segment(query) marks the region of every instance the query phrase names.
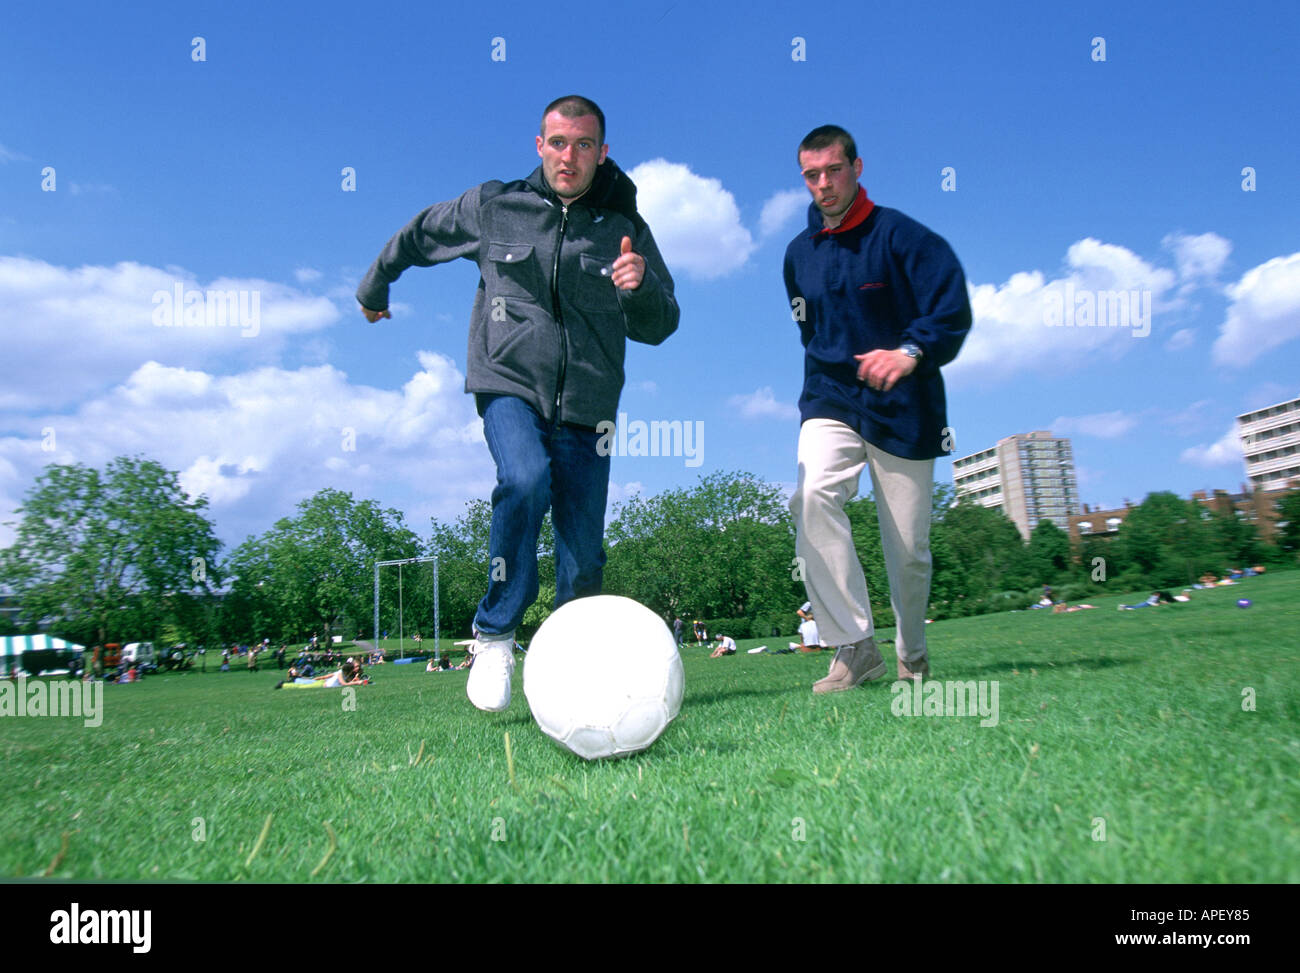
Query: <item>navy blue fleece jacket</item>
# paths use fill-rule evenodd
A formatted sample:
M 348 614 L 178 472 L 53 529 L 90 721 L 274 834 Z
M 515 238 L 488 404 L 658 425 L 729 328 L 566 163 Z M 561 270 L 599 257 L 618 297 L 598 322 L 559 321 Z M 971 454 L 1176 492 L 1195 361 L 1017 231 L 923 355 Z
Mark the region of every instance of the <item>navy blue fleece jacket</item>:
M 801 421 L 824 417 L 840 421 L 856 429 L 864 439 L 887 452 L 908 459 L 931 459 L 945 454 L 946 398 L 940 367 L 954 359 L 973 321 L 964 274 L 952 249 L 940 236 L 895 209 L 877 206 L 860 194 L 869 211 L 865 219 L 831 233 L 824 230 L 821 212 L 810 203 L 808 225 L 788 245 L 784 265 L 785 284 L 805 349 L 805 380 L 799 403 Z M 915 343 L 924 353 L 916 369 L 887 392 L 876 391 L 857 379 L 855 355 L 878 349 L 896 349 L 906 342 Z

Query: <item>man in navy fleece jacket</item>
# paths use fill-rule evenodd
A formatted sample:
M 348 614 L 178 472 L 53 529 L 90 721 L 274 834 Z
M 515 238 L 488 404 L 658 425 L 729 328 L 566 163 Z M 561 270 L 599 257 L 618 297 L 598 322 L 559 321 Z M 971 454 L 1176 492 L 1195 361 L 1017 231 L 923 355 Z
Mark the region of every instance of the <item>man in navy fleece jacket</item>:
M 934 459 L 945 453 L 946 401 L 940 367 L 954 359 L 972 323 L 964 272 L 946 241 L 897 210 L 876 206 L 858 184 L 863 165 L 850 134 L 831 124 L 813 130 L 800 144 L 797 158 L 810 194 L 809 224 L 788 246 L 783 267 L 786 288 L 805 349 L 797 485 L 790 502 L 805 583 L 824 642 L 838 647 L 827 677 L 814 684 L 814 693 L 843 691 L 884 675 L 887 667 L 876 646 L 868 592 L 844 506 L 856 493 L 864 467 L 871 472 L 897 629 L 896 648 L 899 680 L 930 675 L 924 629 L 931 574 L 929 539 Z

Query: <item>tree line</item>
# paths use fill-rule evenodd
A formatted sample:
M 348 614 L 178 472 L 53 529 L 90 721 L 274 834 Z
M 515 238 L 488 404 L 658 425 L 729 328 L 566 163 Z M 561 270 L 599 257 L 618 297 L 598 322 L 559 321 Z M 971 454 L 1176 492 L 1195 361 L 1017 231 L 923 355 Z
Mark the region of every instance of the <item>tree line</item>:
M 408 527 L 401 512 L 329 487 L 300 502 L 294 512 L 222 556 L 204 497 L 188 498 L 176 473 L 144 457 L 118 457 L 100 471 L 80 464 L 47 466 L 23 499 L 12 545 L 0 552 L 0 594 L 20 610 L 0 616 L 0 635 L 45 631 L 81 644 L 151 640 L 161 644 L 299 643 L 312 636 L 373 637 L 374 562 L 436 555 L 439 560 L 439 612 L 442 635 L 466 637 L 489 576 L 490 503 L 476 499 L 453 521 L 432 520 L 427 538 Z M 1002 512 L 955 500 L 951 486 L 939 485 L 934 494 L 931 548 L 934 566 L 929 617 L 938 619 L 1027 607 L 1048 583 L 1065 599 L 1192 583 L 1203 574 L 1256 564 L 1294 566 L 1300 549 L 1300 490 L 1284 497 L 1277 536 L 1265 544 L 1255 525 L 1168 492 L 1155 492 L 1131 510 L 1115 538 L 1090 538 L 1073 545 L 1067 533 L 1049 521 L 1040 522 L 1026 542 Z M 782 490 L 747 472 L 721 472 L 700 478 L 696 485 L 633 498 L 617 506 L 606 533 L 605 592 L 634 598 L 667 619 L 699 620 L 734 637 L 788 635 L 796 629 L 795 610 L 805 598 L 791 519 Z M 380 629 L 433 632 L 434 595 L 428 568 L 409 567 L 380 574 Z M 879 625 L 893 624 L 874 501 L 866 495 L 846 505 Z M 521 638 L 527 638 L 549 615 L 555 591 L 553 530 L 547 517 L 539 544 L 540 597 L 525 616 Z

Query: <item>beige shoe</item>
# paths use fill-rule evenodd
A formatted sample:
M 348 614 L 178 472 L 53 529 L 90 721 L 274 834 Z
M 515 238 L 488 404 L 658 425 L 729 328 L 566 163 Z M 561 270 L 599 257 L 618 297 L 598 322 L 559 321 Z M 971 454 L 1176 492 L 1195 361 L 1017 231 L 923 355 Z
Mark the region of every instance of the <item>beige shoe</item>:
M 928 656 L 906 662 L 902 659 L 898 659 L 898 681 L 914 681 L 918 679 L 930 679 Z
M 885 674 L 887 667 L 872 638 L 868 637 L 856 643 L 839 647 L 836 651 L 828 676 L 813 684 L 813 692 L 819 694 L 849 690 L 856 687 L 864 682 L 880 678 Z

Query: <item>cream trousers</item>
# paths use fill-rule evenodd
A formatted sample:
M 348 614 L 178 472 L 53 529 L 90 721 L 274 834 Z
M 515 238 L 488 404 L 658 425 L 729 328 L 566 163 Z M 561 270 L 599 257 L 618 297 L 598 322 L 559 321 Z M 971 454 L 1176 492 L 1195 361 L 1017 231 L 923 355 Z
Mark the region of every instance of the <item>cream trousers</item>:
M 845 504 L 857 494 L 863 467 L 869 467 L 877 509 L 893 610 L 897 621 L 896 653 L 900 659 L 912 661 L 926 658 L 925 619 L 931 580 L 930 530 L 934 460 L 906 460 L 871 445 L 846 424 L 830 419 L 812 419 L 802 423 L 798 446 L 798 483 L 789 504 L 796 528 L 796 552 L 823 643 L 833 646 L 849 644 L 875 634 L 865 576 L 855 548 Z

